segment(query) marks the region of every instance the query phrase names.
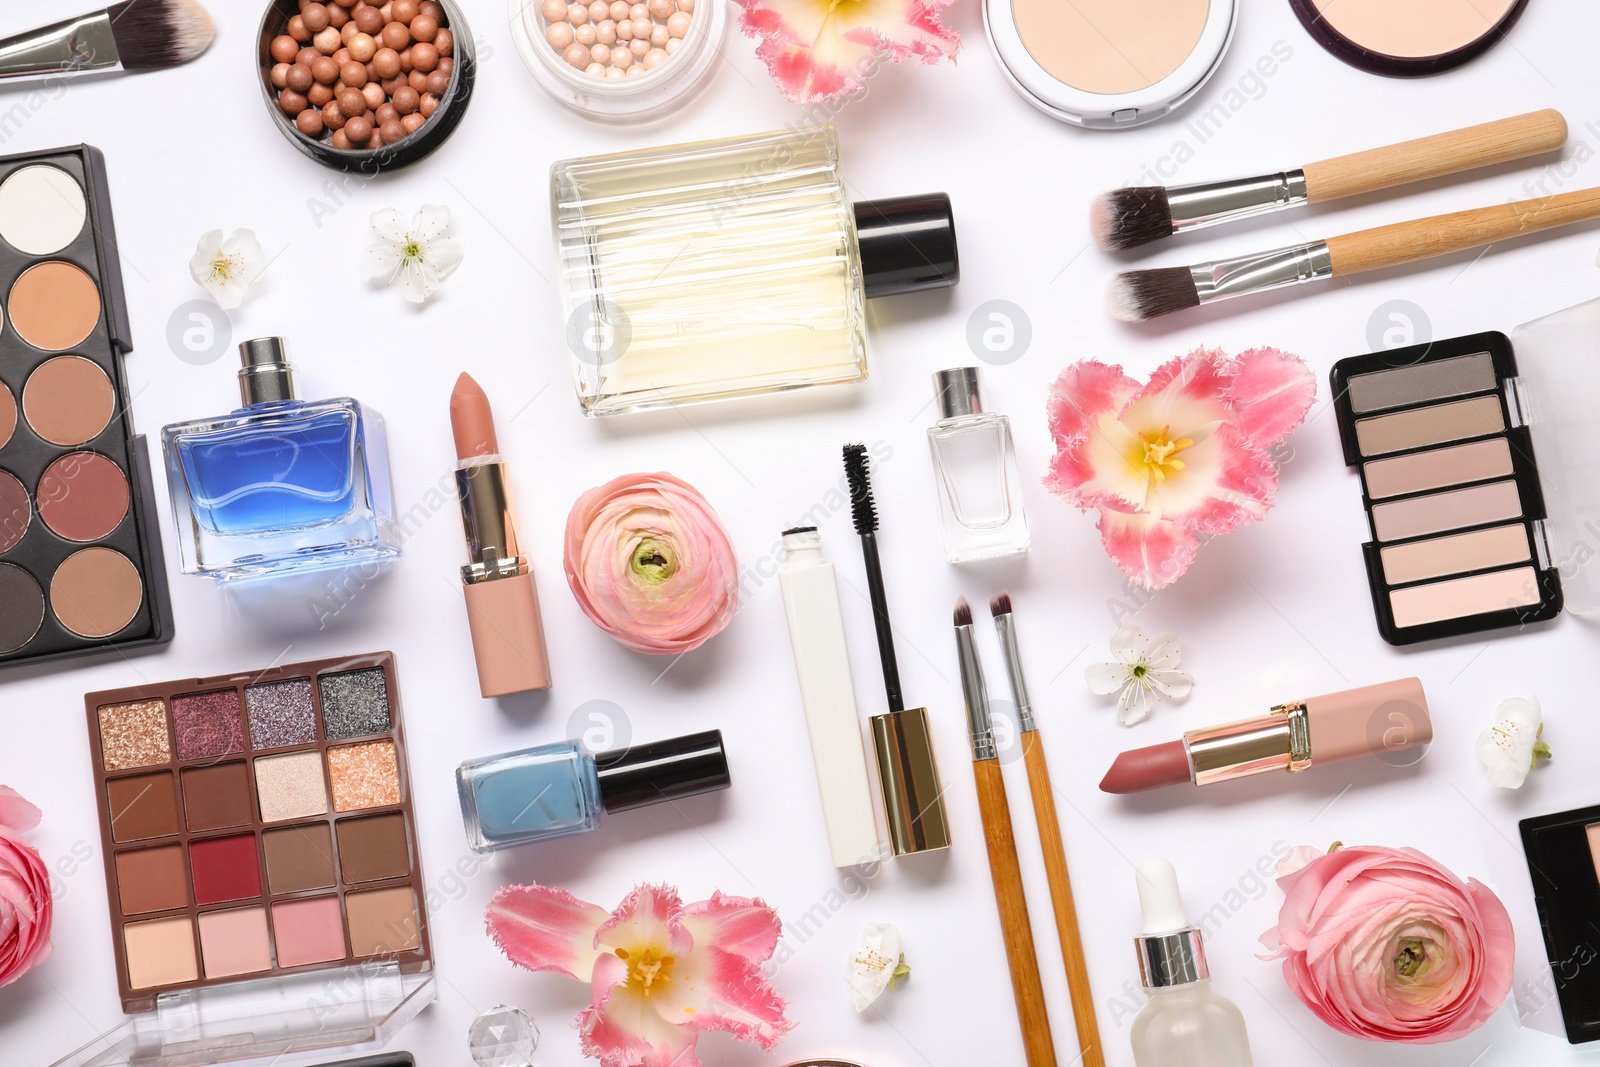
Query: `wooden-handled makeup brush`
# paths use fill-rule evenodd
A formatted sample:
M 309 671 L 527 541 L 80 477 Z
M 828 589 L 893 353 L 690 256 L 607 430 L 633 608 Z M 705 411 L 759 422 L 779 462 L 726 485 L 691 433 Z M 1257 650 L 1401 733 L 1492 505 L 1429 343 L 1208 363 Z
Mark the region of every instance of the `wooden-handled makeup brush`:
M 1559 111 L 1548 109 L 1324 160 L 1284 172 L 1190 185 L 1128 187 L 1105 193 L 1092 202 L 1090 219 L 1092 238 L 1104 251 L 1126 250 L 1185 232 L 1304 204 L 1319 203 L 1374 192 L 1559 150 L 1567 141 L 1568 125 Z
M 1109 294 L 1110 313 L 1122 321 L 1137 322 L 1224 299 L 1421 261 L 1567 225 L 1600 218 L 1600 187 L 1542 198 L 1492 206 L 1377 227 L 1323 240 L 1221 261 L 1120 273 L 1114 281 Z
M 0 80 L 50 78 L 119 71 L 138 72 L 170 68 L 190 62 L 206 51 L 215 37 L 215 27 L 209 12 L 194 0 L 126 0 L 101 10 L 0 39 Z
M 994 741 L 992 719 L 983 674 L 972 632 L 972 612 L 965 598 L 959 598 L 953 613 L 959 662 L 973 750 L 973 766 L 992 879 L 1028 1067 L 1056 1067 L 1055 1053 L 1003 778 Z
M 1004 591 L 990 600 L 991 613 L 1000 639 L 1015 704 L 1024 757 L 1069 990 L 1081 1056 L 1081 1067 L 1104 1067 L 1105 1061 L 1056 806 L 1042 741 L 1034 715 L 1022 667 L 1009 594 Z

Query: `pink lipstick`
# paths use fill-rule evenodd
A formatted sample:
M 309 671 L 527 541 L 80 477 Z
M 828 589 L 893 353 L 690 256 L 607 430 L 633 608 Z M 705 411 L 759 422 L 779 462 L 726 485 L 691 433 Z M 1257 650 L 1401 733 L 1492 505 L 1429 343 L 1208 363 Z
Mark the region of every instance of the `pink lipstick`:
M 461 570 L 482 695 L 492 697 L 551 687 L 545 639 L 534 579 L 519 544 L 507 465 L 500 455 L 489 397 L 470 375 L 461 374 L 451 396 L 450 411 L 459 464 L 456 479 L 471 562 Z
M 1397 754 L 1430 743 L 1433 730 L 1420 680 L 1409 678 L 1279 705 L 1265 716 L 1184 733 L 1183 739 L 1121 753 L 1099 785 L 1103 792 L 1121 794 L 1141 792 L 1188 782 L 1202 786 L 1273 771 L 1299 772 L 1318 766 L 1364 756 L 1412 761 Z

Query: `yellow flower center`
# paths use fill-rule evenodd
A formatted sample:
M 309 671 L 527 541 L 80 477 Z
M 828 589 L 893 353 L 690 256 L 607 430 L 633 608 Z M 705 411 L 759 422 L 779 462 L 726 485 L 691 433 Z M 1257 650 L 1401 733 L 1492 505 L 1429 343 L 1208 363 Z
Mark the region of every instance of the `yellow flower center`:
M 210 264 L 210 273 L 213 280 L 225 283 L 233 279 L 234 275 L 243 273 L 243 267 L 242 256 L 236 255 L 219 254 Z
M 660 954 L 655 948 L 648 948 L 638 954 L 630 953 L 627 949 L 617 948 L 614 954 L 628 965 L 628 983 L 648 998 L 654 989 L 670 981 L 670 971 L 675 959 L 672 955 Z
M 1161 430 L 1153 433 L 1140 433 L 1138 437 L 1143 449 L 1143 456 L 1136 456 L 1136 465 L 1142 465 L 1146 476 L 1157 483 L 1164 482 L 1168 476 L 1186 468 L 1184 461 L 1176 457 L 1195 443 L 1191 438 L 1171 438 L 1170 427 L 1164 426 Z

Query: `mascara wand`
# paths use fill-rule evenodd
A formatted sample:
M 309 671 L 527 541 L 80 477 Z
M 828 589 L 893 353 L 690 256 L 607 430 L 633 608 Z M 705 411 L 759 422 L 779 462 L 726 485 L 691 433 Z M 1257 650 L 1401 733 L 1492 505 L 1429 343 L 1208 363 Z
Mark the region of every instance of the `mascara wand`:
M 950 836 L 942 799 L 942 792 L 926 708 L 905 709 L 876 535 L 878 520 L 870 479 L 867 450 L 862 444 L 845 445 L 843 459 L 851 497 L 852 518 L 861 542 L 889 710 L 870 719 L 883 804 L 893 852 L 897 856 L 950 847 Z

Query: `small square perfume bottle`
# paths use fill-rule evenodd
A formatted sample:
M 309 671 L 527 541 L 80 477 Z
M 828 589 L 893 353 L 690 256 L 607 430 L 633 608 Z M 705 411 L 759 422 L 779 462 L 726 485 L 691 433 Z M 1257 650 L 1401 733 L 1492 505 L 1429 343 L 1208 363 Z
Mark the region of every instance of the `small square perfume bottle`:
M 933 379 L 942 417 L 927 431 L 934 467 L 943 538 L 948 562 L 956 564 L 1026 552 L 1030 543 L 1010 422 L 1007 416 L 985 412 L 981 404 L 978 367 L 960 367 L 936 372 Z
M 262 338 L 241 344 L 240 388 L 243 406 L 227 415 L 164 426 L 162 440 L 184 572 L 222 580 L 257 578 L 387 561 L 400 554 L 400 534 L 393 506 L 384 421 L 377 411 L 350 397 L 311 402 L 296 399 L 293 374 L 281 338 Z

